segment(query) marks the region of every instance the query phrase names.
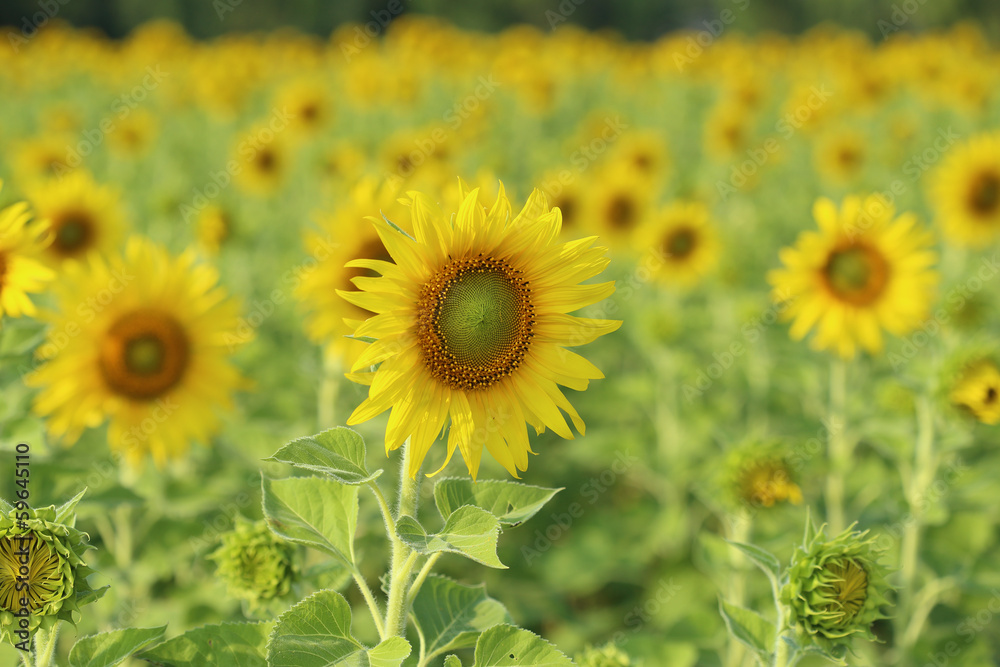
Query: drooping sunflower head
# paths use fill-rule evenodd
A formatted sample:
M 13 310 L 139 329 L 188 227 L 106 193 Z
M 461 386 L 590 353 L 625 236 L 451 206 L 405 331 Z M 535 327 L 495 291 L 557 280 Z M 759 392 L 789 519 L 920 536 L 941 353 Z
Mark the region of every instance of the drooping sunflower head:
M 61 179 L 53 179 L 37 184 L 28 190 L 28 196 L 38 218 L 47 221 L 53 240 L 47 247 L 43 257 L 51 267 L 61 267 L 68 260 L 80 261 L 94 254 L 107 255 L 117 250 L 123 238 L 126 226 L 120 192 L 110 187 L 97 184 L 88 173 L 81 170 L 72 173 Z
M 783 502 L 799 505 L 802 501 L 802 492 L 796 481 L 788 450 L 779 443 L 754 441 L 736 448 L 729 454 L 724 471 L 724 486 L 729 496 L 736 505 L 752 508 L 769 508 Z
M 992 425 L 1000 423 L 1000 370 L 995 362 L 988 358 L 981 358 L 968 363 L 952 382 L 949 398 L 952 404 L 962 409 L 982 423 Z
M 936 212 L 938 222 L 948 239 L 957 244 L 977 247 L 986 245 L 1000 236 L 1000 132 L 976 137 L 968 142 L 952 148 L 935 175 L 929 194 Z
M 447 215 L 425 195 L 410 191 L 408 201 L 415 238 L 408 237 L 383 220 L 371 219 L 393 262 L 357 259 L 348 266 L 378 271 L 382 277 L 353 279 L 362 292 L 337 292 L 351 303 L 377 314 L 357 327 L 354 336 L 376 338 L 354 365 L 352 379 L 372 385 L 368 397 L 355 411 L 348 424 L 364 421 L 391 408 L 386 435 L 387 452 L 410 438 L 410 475 L 414 477 L 431 444 L 450 420 L 447 458 L 460 449 L 471 475 L 477 476 L 483 447 L 513 475 L 526 469 L 530 448 L 525 424 L 531 424 L 539 433 L 548 427 L 564 438 L 574 437 L 561 412 L 567 413 L 581 434 L 585 425 L 557 385 L 584 390 L 591 380 L 603 377 L 598 368 L 565 347 L 582 345 L 616 329 L 621 322 L 573 317 L 569 313 L 611 295 L 614 283 L 578 284 L 598 274 L 607 264 L 603 248 L 593 248 L 594 237 L 560 244 L 560 212 L 550 208 L 544 195 L 536 189 L 518 215 L 511 217 L 510 204 L 502 188 L 489 212 L 481 203 L 478 190 L 467 191 L 456 214 Z M 360 371 L 380 363 L 374 374 Z
M 83 561 L 83 554 L 90 548 L 87 534 L 75 529 L 72 507 L 28 509 L 29 519 L 17 520 L 19 513 L 12 510 L 0 513 L 0 641 L 15 643 L 22 640 L 13 633 L 19 630 L 33 632 L 40 627 L 48 629 L 61 619 L 75 624 L 79 619 L 79 607 L 100 598 L 105 589 L 92 590 L 86 578 L 93 572 Z
M 269 529 L 264 521 L 252 522 L 239 517 L 233 530 L 221 536 L 222 545 L 207 557 L 217 563 L 217 576 L 223 580 L 231 597 L 246 601 L 251 611 L 272 600 L 284 597 L 288 594 L 297 575 L 296 550 L 294 545 L 278 537 Z
M 36 315 L 36 309 L 28 295 L 43 291 L 48 283 L 55 278 L 55 273 L 40 261 L 40 257 L 52 239 L 45 221 L 28 224 L 31 218 L 27 205 L 20 202 L 0 210 L 0 316 L 18 317 Z M 0 180 L 0 190 L 4 184 Z
M 817 330 L 812 342 L 814 349 L 835 349 L 842 358 L 854 358 L 859 347 L 877 354 L 883 347 L 882 331 L 899 335 L 909 332 L 926 318 L 938 276 L 931 268 L 937 258 L 931 247 L 934 237 L 918 228 L 913 214 L 895 215 L 894 208 L 877 195 L 863 199 L 856 197 L 847 197 L 839 210 L 829 199 L 819 199 L 813 212 L 820 229 L 801 233 L 794 247 L 784 248 L 779 255 L 785 268 L 769 272 L 768 280 L 773 287 L 773 299 L 783 305 L 783 318 L 794 320 L 789 335 L 800 340 L 813 328 Z
M 637 234 L 639 247 L 655 249 L 662 263 L 657 269 L 657 276 L 665 282 L 684 287 L 691 287 L 713 270 L 718 263 L 720 247 L 716 230 L 710 219 L 709 210 L 703 203 L 677 201 L 668 205 L 650 217 Z
M 853 531 L 853 526 L 834 539 L 827 539 L 822 530 L 795 550 L 787 575 L 787 581 L 781 591 L 781 601 L 789 613 L 789 620 L 803 642 L 813 642 L 831 654 L 843 656 L 855 635 L 874 639 L 870 627 L 873 622 L 888 617 L 880 610 L 888 603 L 887 596 L 891 588 L 886 579 L 887 571 L 879 561 L 883 551 L 875 545 L 875 538 Z
M 56 289 L 60 308 L 51 314 L 50 338 L 36 353 L 46 362 L 26 378 L 27 384 L 41 388 L 34 401 L 34 412 L 47 417 L 47 428 L 54 438 L 74 443 L 83 430 L 110 419 L 108 434 L 111 449 L 124 454 L 129 464 L 140 465 L 148 452 L 159 466 L 183 454 L 192 440 L 206 441 L 218 425 L 217 409 L 229 407 L 231 392 L 244 382 L 228 360 L 229 353 L 252 337 L 252 330 L 239 327 L 239 306 L 219 285 L 216 269 L 199 262 L 193 249 L 173 258 L 163 248 L 141 238 L 131 238 L 123 255 L 70 267 Z M 79 331 L 67 342 L 56 344 L 56 337 L 66 330 Z

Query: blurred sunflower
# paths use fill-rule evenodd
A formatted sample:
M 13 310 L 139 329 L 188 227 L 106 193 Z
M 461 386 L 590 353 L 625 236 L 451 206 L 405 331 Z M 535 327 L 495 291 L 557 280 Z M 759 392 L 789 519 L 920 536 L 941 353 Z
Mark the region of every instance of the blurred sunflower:
M 72 157 L 72 148 L 75 144 L 74 135 L 67 133 L 52 133 L 17 143 L 13 147 L 13 164 L 20 183 L 28 185 L 37 180 L 68 175 L 78 164 L 71 165 Z
M 740 153 L 748 147 L 750 138 L 749 115 L 740 107 L 722 103 L 717 105 L 705 120 L 703 141 L 705 146 L 706 152 L 720 159 L 728 159 Z
M 861 133 L 852 129 L 846 129 L 827 133 L 816 142 L 814 152 L 814 160 L 817 171 L 823 176 L 837 183 L 849 183 L 856 179 L 864 168 L 867 157 L 867 141 Z
M 818 331 L 812 342 L 813 349 L 835 349 L 842 358 L 853 358 L 859 346 L 874 353 L 883 349 L 882 329 L 899 336 L 913 329 L 927 317 L 933 290 L 937 283 L 937 273 L 930 268 L 937 259 L 931 248 L 933 237 L 916 226 L 916 218 L 908 212 L 896 218 L 894 208 L 877 195 L 864 199 L 854 196 L 845 199 L 839 211 L 831 200 L 820 198 L 812 211 L 821 230 L 802 232 L 794 247 L 781 249 L 780 257 L 785 268 L 769 272 L 768 280 L 774 288 L 773 298 L 786 306 L 782 314 L 785 319 L 794 319 L 790 332 L 792 339 L 800 340 L 815 326 Z
M 580 174 L 572 174 L 570 178 L 560 180 L 559 171 L 555 170 L 543 174 L 537 181 L 543 184 L 543 190 L 551 202 L 552 208 L 559 208 L 562 215 L 562 230 L 563 234 L 575 233 L 579 231 L 586 204 L 586 187 L 581 186 L 580 181 L 585 177 Z
M 595 176 L 592 188 L 587 198 L 585 209 L 587 214 L 586 229 L 605 239 L 614 246 L 635 248 L 634 233 L 652 212 L 653 194 L 646 182 L 635 177 L 632 169 L 616 168 L 613 164 L 610 169 L 604 169 Z
M 215 205 L 208 205 L 201 210 L 197 219 L 197 237 L 200 245 L 210 254 L 217 254 L 223 243 L 228 239 L 232 232 L 232 222 L 231 217 L 222 207 Z
M 620 161 L 633 170 L 636 175 L 658 183 L 667 177 L 670 165 L 667 148 L 662 133 L 654 130 L 636 130 L 625 133 L 614 145 L 611 160 Z
M 37 311 L 27 294 L 41 292 L 47 283 L 55 278 L 55 274 L 38 260 L 47 244 L 51 242 L 51 236 L 46 223 L 27 224 L 31 217 L 26 203 L 18 203 L 0 210 L 0 316 L 19 317 L 23 315 L 34 316 Z M 3 184 L 0 180 L 0 190 Z
M 126 228 L 125 218 L 120 192 L 112 187 L 97 184 L 86 171 L 76 171 L 61 179 L 52 179 L 36 184 L 28 190 L 27 194 L 39 219 L 47 220 L 53 237 L 52 243 L 47 246 L 44 258 L 50 266 L 57 267 L 67 260 L 82 260 L 92 253 L 108 254 L 118 250 Z
M 968 367 L 952 389 L 950 397 L 952 403 L 965 409 L 979 421 L 986 424 L 995 424 L 1000 423 L 1000 371 L 994 363 L 988 360 L 982 360 Z
M 277 92 L 275 104 L 280 109 L 287 110 L 290 117 L 290 130 L 301 136 L 313 136 L 328 124 L 333 114 L 332 104 L 325 85 L 319 81 L 307 80 L 299 80 L 286 84 Z
M 930 190 L 931 199 L 940 225 L 948 238 L 958 244 L 972 246 L 983 246 L 1000 236 L 1000 131 L 977 137 L 963 145 L 954 147 L 939 169 Z
M 217 427 L 216 409 L 231 407 L 231 394 L 243 381 L 226 357 L 237 343 L 239 306 L 218 284 L 217 270 L 196 262 L 196 254 L 190 250 L 175 258 L 149 240 L 134 236 L 127 244 L 124 255 L 68 266 L 67 279 L 58 284 L 59 310 L 51 315 L 50 341 L 37 352 L 46 362 L 26 379 L 29 385 L 41 388 L 33 403 L 34 412 L 46 417 L 49 434 L 72 445 L 85 428 L 97 427 L 105 418 L 110 420 L 108 435 L 111 448 L 123 454 L 130 465 L 138 466 L 149 453 L 158 466 L 183 455 L 192 440 L 206 440 Z M 54 345 L 52 337 L 72 328 L 80 332 L 60 346 Z
M 695 284 L 715 267 L 718 261 L 720 246 L 717 233 L 711 222 L 708 208 L 700 202 L 674 202 L 653 215 L 637 232 L 638 247 L 657 249 L 663 258 L 663 263 L 657 274 L 667 282 L 688 286 Z
M 156 116 L 146 109 L 138 108 L 117 121 L 114 130 L 107 135 L 109 149 L 120 157 L 133 158 L 144 155 L 152 146 L 156 137 L 158 128 Z
M 283 184 L 291 167 L 291 152 L 286 142 L 264 125 L 249 132 L 238 141 L 233 153 L 233 159 L 241 165 L 236 175 L 236 181 L 243 191 L 258 196 L 267 197 L 276 192 Z
M 354 365 L 352 379 L 371 385 L 369 395 L 350 416 L 349 425 L 365 421 L 391 408 L 385 439 L 387 452 L 410 440 L 408 475 L 414 478 L 432 443 L 450 418 L 446 463 L 459 448 L 473 478 L 477 477 L 483 447 L 514 476 L 527 468 L 530 446 L 524 422 L 530 423 L 539 434 L 547 427 L 568 440 L 574 436 L 560 411 L 566 411 L 581 434 L 586 426 L 557 385 L 583 390 L 603 374 L 588 360 L 564 348 L 588 343 L 619 328 L 621 322 L 579 318 L 567 314 L 612 295 L 615 283 L 577 284 L 600 273 L 607 265 L 604 248 L 592 246 L 594 237 L 558 244 L 561 214 L 550 208 L 543 193 L 535 189 L 520 213 L 511 219 L 509 202 L 502 189 L 489 213 L 479 202 L 478 189 L 467 193 L 456 214 L 446 216 L 427 196 L 411 191 L 408 201 L 416 240 L 400 233 L 383 221 L 370 217 L 395 264 L 376 260 L 356 260 L 348 266 L 379 271 L 381 278 L 354 278 L 361 292 L 337 292 L 351 303 L 378 314 L 358 326 L 354 336 L 377 338 Z M 374 374 L 357 372 L 381 362 Z

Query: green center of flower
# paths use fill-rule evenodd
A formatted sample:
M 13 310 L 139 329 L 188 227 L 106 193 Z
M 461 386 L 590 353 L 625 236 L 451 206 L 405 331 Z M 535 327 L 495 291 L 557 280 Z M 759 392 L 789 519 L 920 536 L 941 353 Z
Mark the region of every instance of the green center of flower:
M 840 627 L 848 625 L 862 608 L 867 597 L 868 576 L 865 570 L 854 560 L 848 560 L 837 562 L 831 562 L 825 566 L 824 571 L 832 580 L 821 588 L 822 595 L 828 600 L 823 611 L 830 613 L 833 620 L 833 625 Z
M 506 261 L 479 256 L 470 259 L 452 260 L 423 287 L 418 307 L 418 339 L 426 363 L 433 376 L 451 388 L 469 390 L 489 387 L 515 371 L 523 360 L 532 339 L 533 311 L 527 282 Z
M 694 230 L 686 227 L 682 227 L 675 230 L 668 235 L 665 245 L 669 256 L 678 259 L 683 259 L 690 255 L 695 248 L 697 243 L 697 236 Z
M 880 252 L 870 246 L 861 244 L 853 244 L 831 252 L 821 273 L 830 291 L 840 300 L 856 305 L 867 305 L 875 301 L 882 293 L 887 285 L 890 267 Z
M 1000 207 L 1000 174 L 992 172 L 984 172 L 975 179 L 969 192 L 969 203 L 973 211 L 981 217 L 991 217 Z
M 10 612 L 18 612 L 25 608 L 30 612 L 38 611 L 45 603 L 58 599 L 62 585 L 62 576 L 59 557 L 48 544 L 33 534 L 29 533 L 21 536 L 7 536 L 0 539 L 0 609 Z
M 94 228 L 89 216 L 81 213 L 70 213 L 57 221 L 54 225 L 54 238 L 51 248 L 62 256 L 70 256 L 75 255 L 90 245 L 93 235 Z
M 154 309 L 144 309 L 130 312 L 119 318 L 109 329 L 102 340 L 99 358 L 99 366 L 105 382 L 112 391 L 132 399 L 149 400 L 160 396 L 180 382 L 190 363 L 190 345 L 184 329 L 172 316 Z

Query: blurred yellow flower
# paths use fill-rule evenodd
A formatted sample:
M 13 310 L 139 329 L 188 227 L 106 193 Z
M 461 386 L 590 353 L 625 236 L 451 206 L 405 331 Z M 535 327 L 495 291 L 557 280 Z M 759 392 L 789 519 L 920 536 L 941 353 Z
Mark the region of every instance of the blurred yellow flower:
M 18 317 L 36 315 L 36 309 L 28 295 L 41 292 L 50 281 L 54 279 L 55 274 L 38 259 L 52 237 L 45 222 L 28 223 L 31 217 L 26 203 L 18 203 L 0 210 L 0 316 Z
M 971 246 L 983 246 L 1000 237 L 1000 132 L 978 136 L 964 144 L 952 148 L 936 174 L 929 194 L 936 211 L 938 221 L 948 239 L 957 244 Z

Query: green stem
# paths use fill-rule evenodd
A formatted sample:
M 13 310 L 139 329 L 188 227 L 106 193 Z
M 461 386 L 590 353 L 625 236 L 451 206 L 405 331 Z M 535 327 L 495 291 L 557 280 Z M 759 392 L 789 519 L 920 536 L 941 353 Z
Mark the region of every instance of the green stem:
M 335 423 L 337 397 L 339 388 L 340 376 L 342 369 L 339 358 L 334 353 L 329 353 L 324 350 L 323 355 L 323 365 L 322 376 L 317 398 L 317 417 L 319 430 L 324 430 L 332 427 Z
M 360 572 L 354 571 L 352 574 L 358 587 L 366 601 L 381 640 L 385 640 L 385 630 L 382 623 L 381 612 L 369 586 Z
M 34 667 L 49 667 L 56 647 L 56 642 L 60 625 L 56 624 L 48 630 L 41 628 L 37 628 L 34 640 L 36 655 Z
M 411 585 L 407 597 L 407 605 L 411 604 L 415 598 L 427 577 L 441 555 L 440 551 L 429 556 L 427 560 L 424 564 Z
M 132 562 L 133 548 L 132 539 L 131 506 L 123 504 L 114 509 L 113 519 L 115 542 L 114 547 L 117 564 L 122 571 L 128 570 Z
M 773 667 L 789 667 L 789 644 L 782 639 L 780 629 L 776 637 L 776 643 L 774 657 Z
M 831 533 L 838 534 L 846 528 L 844 504 L 845 475 L 850 463 L 852 448 L 846 436 L 845 412 L 847 380 L 847 365 L 842 359 L 836 359 L 831 363 L 828 424 L 828 453 L 830 468 L 827 476 L 826 487 L 827 520 Z
M 387 637 L 405 636 L 406 618 L 409 604 L 406 593 L 412 568 L 417 556 L 407 545 L 400 540 L 393 529 L 390 538 L 393 544 L 392 553 L 388 602 L 384 627 Z M 397 509 L 393 519 L 397 522 L 403 516 L 416 518 L 419 494 L 419 472 L 412 480 L 407 474 L 410 462 L 410 445 L 408 440 L 403 446 L 403 454 L 400 466 L 400 483 Z
M 727 599 L 729 603 L 741 607 L 745 605 L 746 591 L 746 559 L 743 553 L 735 548 L 730 548 L 732 571 L 729 578 Z M 749 541 L 752 528 L 752 514 L 742 511 L 738 514 L 730 515 L 730 528 L 728 538 L 731 542 L 745 543 Z M 726 667 L 739 667 L 743 662 L 745 655 L 745 647 L 740 643 L 731 639 L 728 644 L 726 663 Z

